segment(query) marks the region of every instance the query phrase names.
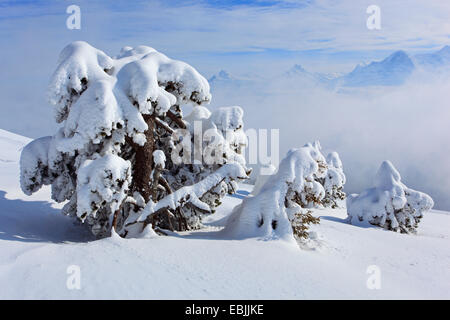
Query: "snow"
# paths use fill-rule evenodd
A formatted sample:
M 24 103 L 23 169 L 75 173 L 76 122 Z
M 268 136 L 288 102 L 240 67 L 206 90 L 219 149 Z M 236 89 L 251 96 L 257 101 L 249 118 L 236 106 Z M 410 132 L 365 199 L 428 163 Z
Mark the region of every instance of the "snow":
M 124 48 L 116 58 L 111 58 L 101 51 L 82 41 L 76 41 L 65 47 L 60 55 L 57 68 L 50 82 L 48 93 L 49 103 L 55 107 L 57 122 L 63 122 L 63 128 L 56 137 L 56 147 L 60 152 L 73 153 L 87 147 L 90 143 L 99 144 L 114 131 L 113 141 L 122 141 L 124 130 L 132 137 L 135 142 L 141 145 L 146 141 L 143 132 L 148 128 L 141 114 L 162 114 L 168 111 L 171 106 L 192 103 L 200 104 L 209 103 L 211 96 L 208 82 L 194 68 L 183 62 L 170 59 L 161 53 L 150 47 Z M 130 99 L 139 107 L 134 107 Z
M 375 177 L 374 187 L 363 191 L 360 195 L 352 194 L 347 199 L 347 205 L 350 222 L 354 223 L 365 222 L 391 230 L 405 232 L 414 232 L 423 215 L 433 207 L 434 203 L 430 196 L 421 192 L 406 187 L 401 181 L 401 176 L 390 161 L 383 161 Z
M 28 196 L 40 189 L 42 185 L 49 185 L 52 181 L 42 173 L 44 170 L 48 170 L 49 161 L 48 160 L 50 145 L 53 137 L 47 136 L 35 140 L 26 145 L 21 155 L 20 164 L 21 168 L 22 168 L 20 177 L 21 187 L 24 193 Z
M 180 203 L 189 202 L 203 210 L 209 212 L 210 208 L 208 204 L 201 201 L 201 197 L 215 186 L 220 184 L 223 181 L 227 182 L 238 178 L 245 179 L 246 173 L 241 165 L 234 163 L 226 164 L 210 175 L 196 184 L 189 186 L 185 186 L 168 195 L 156 203 L 156 204 L 151 201 L 146 205 L 138 217 L 137 221 L 143 221 L 150 215 L 161 209 L 166 208 L 175 209 L 180 206 Z
M 327 172 L 324 158 L 320 151 L 321 147 L 319 142 L 305 144 L 302 148 L 290 150 L 279 166 L 277 173 L 271 175 L 256 194 L 243 200 L 242 204 L 235 207 L 223 231 L 226 236 L 238 239 L 252 238 L 265 239 L 282 239 L 288 242 L 295 242 L 292 224 L 296 219 L 298 213 L 306 213 L 305 207 L 312 207 L 311 198 L 318 202 L 324 198 L 325 194 L 324 188 L 317 180 L 327 176 Z M 293 201 L 294 196 L 298 198 L 301 203 Z
M 243 119 L 244 113 L 241 107 L 237 106 L 225 107 L 220 107 L 211 112 L 206 108 L 202 106 L 196 106 L 184 119 L 190 134 L 194 137 L 194 150 L 203 150 L 204 154 L 204 162 L 207 164 L 218 164 L 230 162 L 235 162 L 239 163 L 243 166 L 245 166 L 246 161 L 243 155 L 243 149 L 248 143 L 244 128 Z M 216 149 L 222 151 L 217 153 Z
M 134 190 L 139 181 L 134 176 L 136 184 L 131 185 L 131 173 L 140 174 L 133 167 L 138 149 L 125 139 L 129 138 L 142 147 L 145 143 L 149 124 L 157 123 L 172 132 L 172 128 L 163 120 L 169 111 L 181 114 L 181 106 L 187 104 L 198 106 L 209 103 L 211 96 L 208 81 L 187 63 L 170 59 L 150 47 L 140 46 L 135 48 L 125 47 L 114 59 L 83 41 L 76 41 L 66 46 L 60 54 L 58 64 L 48 87 L 48 98 L 56 113 L 56 122 L 60 123 L 60 129 L 51 137 L 40 138 L 26 145 L 21 160 L 21 185 L 27 196 L 37 191 L 44 185 L 52 185 L 52 199 L 61 202 L 68 200 L 63 209 L 63 214 L 79 217 L 81 221 L 90 227 L 95 235 L 100 237 L 109 235 L 112 224 L 119 230 L 133 208 L 123 203 L 128 197 L 130 202 L 137 201 L 133 196 L 140 197 Z M 166 166 L 166 157 L 175 145 L 171 138 L 163 137 L 159 134 L 152 135 L 152 142 L 159 150 L 154 152 L 155 169 L 152 178 L 156 179 L 152 193 L 153 200 L 164 194 L 158 191 L 158 182 L 165 183 L 164 192 L 171 193 L 172 187 L 160 173 Z M 242 109 L 234 107 L 232 112 L 222 112 L 220 131 L 225 131 L 237 123 L 239 128 L 230 128 L 235 131 L 242 128 Z M 144 197 L 147 201 L 148 191 L 144 190 Z M 170 162 L 167 167 L 175 171 Z M 218 153 L 219 157 L 230 152 Z M 127 193 L 132 189 L 133 195 Z
M 328 168 L 325 176 L 323 185 L 325 190 L 325 199 L 322 201 L 328 206 L 335 207 L 339 206 L 339 200 L 344 200 L 345 196 L 343 191 L 344 185 L 346 181 L 346 177 L 343 170 L 343 165 L 338 153 L 336 152 L 332 152 L 327 155 L 326 160 Z
M 255 180 L 254 187 L 251 193 L 253 195 L 257 195 L 260 191 L 271 175 L 272 175 L 276 173 L 277 169 L 273 164 L 270 163 L 265 165 L 261 165 L 258 169 L 258 173 Z
M 156 236 L 150 232 L 137 239 L 120 239 L 110 238 L 94 241 L 89 233 L 59 212 L 60 205 L 48 201 L 50 190 L 47 185 L 30 197 L 21 194 L 18 178 L 19 170 L 19 153 L 29 139 L 0 130 L 0 299 L 120 299 L 313 299 L 322 298 L 359 299 L 450 299 L 450 255 L 448 249 L 450 237 L 450 213 L 432 210 L 426 213 L 416 235 L 394 233 L 370 226 L 357 226 L 346 223 L 346 209 L 314 209 L 314 214 L 321 217 L 321 223 L 311 227 L 313 238 L 308 245 L 301 249 L 282 241 L 232 240 L 224 238 L 221 232 L 232 207 L 242 202 L 253 187 L 242 183 L 237 193 L 226 198 L 223 205 L 204 222 L 209 226 L 204 230 L 174 234 L 168 237 Z M 366 284 L 368 279 L 367 268 L 372 265 L 379 266 L 381 274 L 381 289 L 369 290 Z M 68 267 L 80 266 L 80 290 L 67 289 Z
M 159 166 L 162 168 L 166 167 L 165 166 L 165 164 L 166 158 L 164 152 L 161 150 L 155 150 L 153 153 L 153 161 L 155 165 L 155 166 Z
M 126 197 L 125 191 L 131 182 L 131 163 L 115 155 L 109 154 L 94 160 L 86 160 L 80 168 L 77 177 L 77 214 L 83 222 L 88 215 L 95 216 L 98 210 L 107 207 L 110 212 L 115 212 Z

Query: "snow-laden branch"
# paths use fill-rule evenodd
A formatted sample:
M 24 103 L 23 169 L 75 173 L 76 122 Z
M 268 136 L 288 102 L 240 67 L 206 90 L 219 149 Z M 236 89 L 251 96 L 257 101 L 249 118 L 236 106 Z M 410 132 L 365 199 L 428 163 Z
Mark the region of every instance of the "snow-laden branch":
M 222 182 L 227 182 L 231 180 L 242 179 L 246 179 L 247 175 L 243 167 L 236 163 L 232 163 L 224 165 L 216 171 L 194 185 L 183 187 L 166 196 L 158 202 L 149 201 L 137 216 L 129 217 L 124 225 L 128 226 L 135 223 L 148 223 L 151 219 L 153 217 L 167 210 L 175 210 L 188 204 L 192 205 L 201 210 L 206 212 L 210 212 L 210 208 L 209 205 L 201 200 L 202 196 L 211 191 L 211 190 Z

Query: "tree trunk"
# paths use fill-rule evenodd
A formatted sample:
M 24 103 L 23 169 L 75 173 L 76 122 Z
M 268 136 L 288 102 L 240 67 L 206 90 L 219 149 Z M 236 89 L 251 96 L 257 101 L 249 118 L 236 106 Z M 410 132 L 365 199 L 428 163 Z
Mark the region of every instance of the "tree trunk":
M 150 115 L 143 115 L 144 119 L 148 126 L 147 132 L 145 130 L 146 142 L 143 146 L 135 145 L 135 164 L 133 169 L 132 178 L 132 182 L 134 186 L 131 190 L 138 191 L 142 195 L 146 203 L 150 200 L 152 193 L 152 189 L 150 183 L 153 164 L 153 154 L 155 146 L 154 133 L 155 121 L 154 116 Z

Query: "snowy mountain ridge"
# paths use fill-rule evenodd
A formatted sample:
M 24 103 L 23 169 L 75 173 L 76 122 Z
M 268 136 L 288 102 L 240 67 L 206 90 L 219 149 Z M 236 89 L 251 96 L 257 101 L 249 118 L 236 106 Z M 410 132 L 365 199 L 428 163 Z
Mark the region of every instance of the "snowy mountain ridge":
M 350 72 L 346 74 L 341 74 L 310 72 L 302 65 L 296 64 L 286 71 L 274 77 L 274 80 L 293 80 L 303 85 L 316 85 L 332 89 L 343 87 L 393 86 L 398 86 L 404 84 L 412 75 L 417 70 L 428 72 L 442 71 L 446 72 L 450 66 L 450 46 L 447 45 L 435 52 L 423 54 L 410 55 L 403 50 L 396 51 L 381 61 L 374 61 L 367 63 L 360 63 Z M 253 83 L 264 79 L 264 81 L 270 80 L 260 76 L 251 78 L 252 77 L 241 78 L 232 74 L 222 69 L 218 74 L 213 75 L 209 80 L 212 86 L 220 87 L 222 85 L 236 85 L 241 86 L 246 83 Z

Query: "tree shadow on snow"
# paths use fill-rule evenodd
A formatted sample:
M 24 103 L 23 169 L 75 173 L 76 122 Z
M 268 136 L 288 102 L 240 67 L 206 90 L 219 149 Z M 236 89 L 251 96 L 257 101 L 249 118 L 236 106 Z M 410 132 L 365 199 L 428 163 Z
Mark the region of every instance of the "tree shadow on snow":
M 350 222 L 348 218 L 340 218 L 332 216 L 321 216 L 320 219 L 341 223 L 347 224 L 356 227 L 365 228 L 369 228 L 378 229 L 378 227 L 371 224 L 367 222 L 363 221 L 354 221 Z
M 6 192 L 0 189 L 0 239 L 4 240 L 26 242 L 50 242 L 54 243 L 73 242 L 84 242 L 94 240 L 92 236 L 87 229 L 80 225 L 75 225 L 74 220 L 61 214 L 59 209 L 53 208 L 49 202 L 43 201 L 32 201 L 12 200 L 5 198 Z
M 241 199 L 241 200 L 247 197 L 250 193 L 250 192 L 243 190 L 237 190 L 235 194 L 228 195 L 231 197 Z
M 320 216 L 320 219 L 336 222 L 341 223 L 350 224 L 347 218 L 340 218 L 332 216 Z

